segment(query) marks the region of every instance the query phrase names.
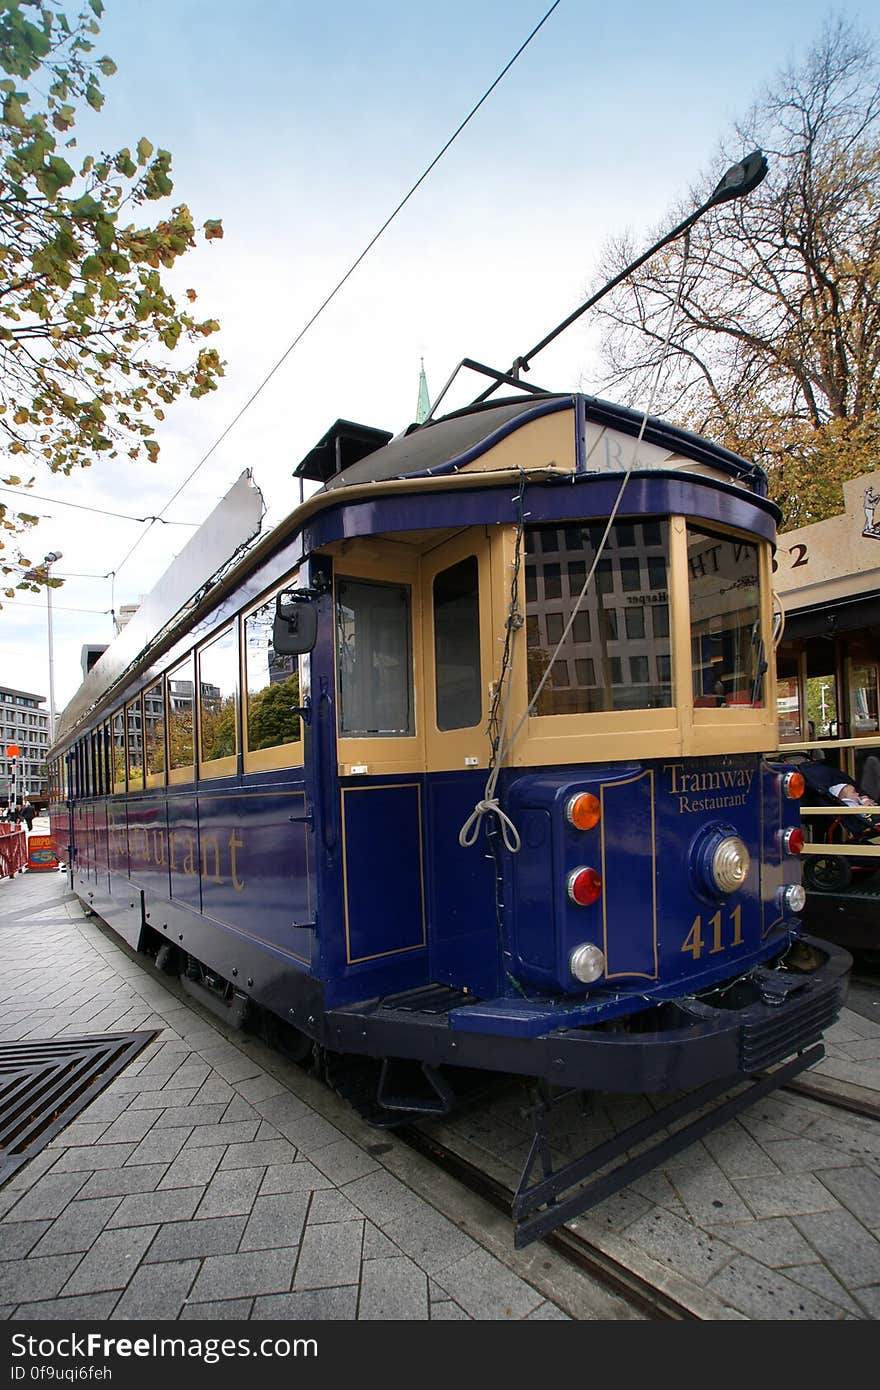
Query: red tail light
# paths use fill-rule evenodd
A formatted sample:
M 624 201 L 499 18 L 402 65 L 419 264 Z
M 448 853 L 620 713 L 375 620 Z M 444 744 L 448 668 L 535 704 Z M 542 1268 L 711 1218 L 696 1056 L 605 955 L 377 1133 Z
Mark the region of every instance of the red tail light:
M 579 867 L 568 874 L 567 887 L 568 897 L 579 906 L 588 906 L 595 902 L 601 895 L 602 883 L 601 877 L 595 869 L 588 867 Z

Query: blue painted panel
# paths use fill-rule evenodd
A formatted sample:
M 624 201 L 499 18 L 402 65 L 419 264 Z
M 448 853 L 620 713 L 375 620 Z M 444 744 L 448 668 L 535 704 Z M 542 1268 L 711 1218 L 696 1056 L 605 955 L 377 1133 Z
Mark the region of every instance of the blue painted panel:
M 628 777 L 600 784 L 599 792 L 602 811 L 600 826 L 603 864 L 597 866 L 603 878 L 602 899 L 595 906 L 602 911 L 606 973 L 609 980 L 622 975 L 634 975 L 656 980 L 657 968 L 654 797 L 654 773 L 647 768 Z M 580 915 L 590 914 L 593 908 L 582 909 L 569 902 L 569 917 L 576 931 Z
M 421 833 L 421 787 L 416 783 L 349 787 L 342 790 L 342 817 L 343 821 L 346 965 L 355 965 L 422 948 L 426 941 Z
M 190 793 L 180 794 L 169 792 L 166 811 L 168 828 L 170 897 L 175 901 L 197 912 L 201 909 L 200 875 L 198 841 L 198 821 L 195 795 Z
M 429 889 L 430 979 L 490 997 L 501 989 L 493 862 L 487 854 L 485 839 L 469 849 L 459 845 L 459 830 L 483 794 L 485 771 L 433 775 L 426 779 L 427 820 L 426 843 L 426 872 Z
M 534 976 L 552 985 L 556 972 L 557 936 L 553 921 L 556 905 L 552 823 L 549 809 L 524 808 L 517 813 L 516 822 L 521 838 L 521 851 L 516 866 L 516 951 L 520 961 L 534 972 Z
M 128 808 L 128 830 L 130 877 L 137 885 L 165 899 L 170 894 L 168 856 L 168 836 L 164 796 L 147 796 L 130 800 Z
M 315 918 L 314 869 L 309 845 L 311 830 L 301 819 L 306 801 L 303 790 L 262 790 L 256 791 L 199 792 L 199 864 L 203 913 L 255 939 L 269 943 L 303 963 L 311 961 L 314 933 L 309 925 Z

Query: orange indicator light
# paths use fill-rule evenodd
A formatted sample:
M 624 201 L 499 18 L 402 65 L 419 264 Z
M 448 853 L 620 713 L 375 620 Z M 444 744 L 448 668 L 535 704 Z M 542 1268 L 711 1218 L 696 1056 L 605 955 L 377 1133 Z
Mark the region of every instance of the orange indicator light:
M 582 793 L 571 797 L 566 806 L 566 816 L 570 824 L 579 830 L 585 831 L 594 828 L 598 823 L 601 817 L 601 806 L 597 797 L 589 793 Z

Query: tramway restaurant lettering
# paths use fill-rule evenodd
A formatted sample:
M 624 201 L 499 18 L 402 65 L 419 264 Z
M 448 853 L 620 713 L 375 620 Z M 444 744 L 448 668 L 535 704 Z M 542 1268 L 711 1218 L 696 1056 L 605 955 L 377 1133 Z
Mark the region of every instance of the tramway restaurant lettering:
M 243 892 L 246 885 L 240 874 L 239 852 L 244 848 L 244 840 L 236 827 L 227 837 L 214 833 L 202 833 L 200 851 L 196 834 L 186 831 L 172 831 L 167 836 L 164 830 L 141 826 L 129 826 L 127 833 L 124 826 L 115 826 L 111 823 L 109 834 L 111 868 L 115 867 L 130 854 L 133 868 L 168 868 L 187 877 L 201 876 L 207 882 L 222 884 L 229 881 L 236 892 Z
M 670 773 L 669 793 L 678 798 L 680 814 L 695 813 L 725 809 L 746 805 L 754 776 L 754 768 L 747 767 L 712 769 L 699 769 L 687 768 L 683 763 L 665 764 L 663 771 Z

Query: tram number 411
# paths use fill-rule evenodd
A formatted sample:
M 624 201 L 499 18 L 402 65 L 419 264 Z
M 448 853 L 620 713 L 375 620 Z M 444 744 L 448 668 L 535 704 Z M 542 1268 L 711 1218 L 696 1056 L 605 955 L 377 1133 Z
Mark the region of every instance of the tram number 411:
M 717 911 L 708 921 L 706 925 L 712 932 L 712 944 L 709 950 L 709 954 L 721 952 L 727 947 L 735 947 L 743 944 L 741 916 L 743 908 L 739 905 L 731 911 L 726 927 L 722 920 L 722 910 Z M 695 918 L 681 948 L 682 952 L 691 953 L 695 961 L 700 959 L 708 940 L 703 933 L 703 917 L 699 913 Z

